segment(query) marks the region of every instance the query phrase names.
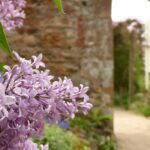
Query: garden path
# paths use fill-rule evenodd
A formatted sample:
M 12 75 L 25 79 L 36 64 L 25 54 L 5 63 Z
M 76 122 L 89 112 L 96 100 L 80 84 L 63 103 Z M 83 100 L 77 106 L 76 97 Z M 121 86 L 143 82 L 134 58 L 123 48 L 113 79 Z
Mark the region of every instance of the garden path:
M 150 119 L 139 115 L 129 111 L 127 111 L 116 109 L 114 113 L 114 130 L 117 140 L 118 149 L 116 150 L 150 150 Z

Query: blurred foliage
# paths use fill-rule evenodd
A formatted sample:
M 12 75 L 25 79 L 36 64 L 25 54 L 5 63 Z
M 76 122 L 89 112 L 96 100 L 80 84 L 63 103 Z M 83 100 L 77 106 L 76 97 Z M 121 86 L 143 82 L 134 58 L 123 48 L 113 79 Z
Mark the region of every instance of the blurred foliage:
M 119 91 L 118 92 L 122 90 L 124 91 L 128 91 L 128 75 L 129 57 L 129 52 L 131 48 L 130 34 L 127 29 L 126 25 L 122 24 L 124 23 L 120 23 L 115 26 L 114 27 L 114 60 L 114 72 L 115 78 L 114 82 L 115 86 L 115 91 Z
M 136 112 L 141 114 L 145 116 L 146 117 L 150 117 L 150 93 L 146 91 L 147 92 L 141 93 L 139 93 L 134 96 L 134 103 L 132 103 L 131 108 L 133 110 Z
M 150 106 L 146 105 L 143 106 L 138 109 L 138 110 L 140 113 L 146 117 L 150 117 Z
M 115 105 L 118 106 L 122 106 L 126 109 L 129 109 L 129 97 L 127 92 L 121 92 L 123 93 L 119 92 L 116 92 L 115 95 Z
M 135 93 L 140 93 L 144 91 L 145 91 L 144 76 L 144 66 L 142 58 L 142 54 L 140 50 L 138 50 L 136 54 L 135 67 Z
M 38 143 L 39 145 L 43 144 L 47 144 L 49 145 L 49 149 L 52 150 L 90 150 L 89 146 L 89 142 L 84 139 L 82 139 L 78 138 L 75 134 L 70 131 L 67 131 L 55 125 L 50 126 L 46 125 L 45 131 L 43 137 L 40 139 L 34 139 L 34 142 Z
M 0 62 L 0 72 L 5 72 L 6 71 L 3 67 L 5 64 L 2 62 Z
M 81 115 L 77 117 L 73 120 L 71 122 L 71 126 L 77 130 L 74 131 L 82 130 L 79 132 L 83 132 L 83 133 L 88 141 L 90 141 L 91 147 L 92 150 L 115 150 L 115 139 L 114 141 L 113 137 L 110 137 L 111 133 L 111 129 L 107 129 L 108 125 L 112 119 L 112 115 L 106 115 L 102 114 L 101 110 L 98 108 L 93 108 L 90 114 L 86 115 L 88 116 Z
M 98 109 L 93 108 L 91 113 L 86 116 L 82 115 L 77 116 L 75 119 L 70 122 L 71 127 L 70 130 L 65 130 L 55 125 L 49 126 L 47 124 L 43 137 L 40 139 L 34 139 L 34 143 L 35 142 L 39 144 L 49 144 L 49 146 L 50 150 L 115 150 L 115 142 L 114 137 L 110 137 L 110 132 L 112 132 L 106 129 L 107 124 L 112 120 L 112 116 L 110 115 L 102 115 L 101 111 Z
M 129 108 L 129 98 L 128 94 L 129 88 L 129 58 L 130 52 L 132 49 L 132 44 L 133 44 L 131 39 L 133 32 L 129 30 L 129 26 L 130 26 L 134 23 L 132 22 L 136 22 L 137 25 L 134 28 L 135 31 L 136 29 L 136 33 L 137 39 L 135 39 L 136 41 L 136 48 L 137 46 L 135 57 L 134 76 L 134 92 L 135 94 L 143 91 L 144 89 L 144 68 L 142 55 L 142 44 L 143 38 L 142 40 L 142 35 L 143 29 L 142 31 L 142 26 L 138 21 L 134 20 L 129 20 L 115 24 L 113 29 L 114 33 L 114 78 L 115 98 L 115 104 L 120 106 L 124 106 L 125 108 Z

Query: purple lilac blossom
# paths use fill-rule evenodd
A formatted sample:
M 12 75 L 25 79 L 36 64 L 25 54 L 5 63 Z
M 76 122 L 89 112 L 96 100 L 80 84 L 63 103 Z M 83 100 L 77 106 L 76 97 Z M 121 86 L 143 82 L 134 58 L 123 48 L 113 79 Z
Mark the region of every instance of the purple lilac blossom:
M 39 150 L 38 145 L 31 140 L 29 139 L 27 140 L 23 143 L 19 143 L 11 145 L 12 146 L 6 149 L 3 150 Z M 40 145 L 40 150 L 48 150 L 48 145 Z
M 6 30 L 9 31 L 12 29 L 14 29 L 18 27 L 21 27 L 23 24 L 23 20 L 25 17 L 25 15 L 23 9 L 25 6 L 25 0 L 0 0 L 0 21 Z
M 37 145 L 28 140 L 31 138 L 40 138 L 43 132 L 44 128 L 45 120 L 49 120 L 49 124 L 57 123 L 59 124 L 62 120 L 69 119 L 69 118 L 73 119 L 76 113 L 82 113 L 87 114 L 93 105 L 88 102 L 89 98 L 87 92 L 89 88 L 82 85 L 80 85 L 80 88 L 74 86 L 71 80 L 66 77 L 63 79 L 59 78 L 54 81 L 54 77 L 49 74 L 49 70 L 44 70 L 45 65 L 42 61 L 42 53 L 37 57 L 33 56 L 31 61 L 21 57 L 15 52 L 14 53 L 19 62 L 20 63 L 12 68 L 8 66 L 3 66 L 7 70 L 2 76 L 3 80 L 0 84 L 0 134 L 0 146 L 1 150 L 19 150 L 22 148 L 23 150 L 37 150 Z M 43 150 L 47 150 L 47 146 L 42 146 Z
M 38 145 L 37 144 L 32 142 L 31 140 L 27 140 L 24 145 L 24 146 L 23 150 L 38 150 Z M 48 145 L 43 146 L 42 144 L 40 147 L 40 150 L 48 150 Z

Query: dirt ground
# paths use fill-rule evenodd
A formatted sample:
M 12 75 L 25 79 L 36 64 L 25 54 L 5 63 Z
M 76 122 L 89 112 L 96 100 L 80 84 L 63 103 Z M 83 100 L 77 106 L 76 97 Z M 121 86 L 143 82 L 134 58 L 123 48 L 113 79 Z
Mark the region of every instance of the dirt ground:
M 146 118 L 144 117 L 129 111 L 120 110 L 116 109 L 114 113 L 114 131 L 117 139 L 118 149 L 116 150 L 150 150 L 150 118 Z

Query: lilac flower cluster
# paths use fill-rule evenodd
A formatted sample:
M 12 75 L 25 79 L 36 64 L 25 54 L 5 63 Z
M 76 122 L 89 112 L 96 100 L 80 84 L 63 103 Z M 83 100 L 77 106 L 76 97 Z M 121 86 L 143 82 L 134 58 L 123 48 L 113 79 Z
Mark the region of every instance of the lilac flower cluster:
M 25 17 L 25 15 L 23 9 L 25 6 L 25 0 L 0 0 L 0 21 L 7 31 L 12 30 L 10 29 L 15 29 L 17 27 L 21 27 L 23 24 L 23 20 Z
M 7 72 L 1 76 L 3 80 L 0 80 L 0 142 L 0 146 L 1 150 L 37 150 L 37 145 L 33 143 L 28 138 L 39 138 L 41 135 L 44 129 L 45 120 L 48 120 L 49 123 L 58 123 L 63 120 L 75 117 L 75 113 L 81 113 L 87 114 L 91 108 L 93 104 L 88 103 L 89 98 L 87 94 L 88 88 L 80 84 L 80 88 L 74 87 L 72 81 L 66 77 L 63 79 L 59 78 L 56 80 L 53 76 L 49 75 L 49 70 L 45 70 L 45 65 L 42 61 L 42 53 L 37 57 L 33 56 L 31 61 L 20 57 L 15 51 L 14 53 L 19 62 L 19 65 L 15 65 L 12 69 L 10 67 L 6 66 Z M 42 146 L 42 150 L 48 149 L 47 146 Z

